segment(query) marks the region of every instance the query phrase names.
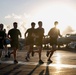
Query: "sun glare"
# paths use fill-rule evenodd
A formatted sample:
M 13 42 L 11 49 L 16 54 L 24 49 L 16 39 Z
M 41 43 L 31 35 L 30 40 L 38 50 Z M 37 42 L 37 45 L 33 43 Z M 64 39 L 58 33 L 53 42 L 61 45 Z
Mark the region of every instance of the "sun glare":
M 69 6 L 65 4 L 61 3 L 62 4 L 58 3 L 50 3 L 52 4 L 48 3 L 47 5 L 46 3 L 43 7 L 39 7 L 39 9 L 36 9 L 33 15 L 34 15 L 32 19 L 33 20 L 37 22 L 37 21 L 42 20 L 43 22 L 43 26 L 45 29 L 45 33 L 46 35 L 52 26 L 53 28 L 54 22 L 54 21 L 58 21 L 59 22 L 58 27 L 59 28 L 61 33 L 63 33 L 63 32 L 66 28 L 68 26 L 73 26 L 73 29 L 76 24 L 76 22 L 72 19 L 76 19 L 75 17 L 75 13 L 76 11 L 75 11 Z
M 56 53 L 57 56 L 56 59 L 57 66 L 55 67 L 60 68 L 61 61 L 61 57 L 59 53 Z

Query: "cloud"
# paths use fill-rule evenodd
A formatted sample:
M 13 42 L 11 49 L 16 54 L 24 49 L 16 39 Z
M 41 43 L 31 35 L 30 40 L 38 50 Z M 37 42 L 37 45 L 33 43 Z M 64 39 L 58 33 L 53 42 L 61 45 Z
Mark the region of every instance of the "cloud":
M 26 18 L 30 18 L 31 17 L 30 14 L 23 13 L 25 14 L 22 15 Z
M 11 15 L 4 16 L 6 17 L 4 18 L 8 19 L 12 17 Z
M 63 32 L 64 36 L 66 34 L 70 34 L 74 32 L 74 31 L 71 26 L 67 26 L 67 27 Z
M 23 17 L 21 15 L 17 15 L 13 13 L 10 15 L 5 16 L 5 19 L 12 19 L 10 18 L 17 19 L 21 19 Z
M 13 13 L 12 16 L 14 19 L 21 19 L 21 15 L 17 15 Z
M 5 19 L 12 19 L 10 18 L 15 19 L 26 19 L 30 18 L 30 15 L 25 13 L 22 15 L 18 15 L 14 13 L 10 14 L 12 15 L 8 14 L 10 15 L 5 16 Z

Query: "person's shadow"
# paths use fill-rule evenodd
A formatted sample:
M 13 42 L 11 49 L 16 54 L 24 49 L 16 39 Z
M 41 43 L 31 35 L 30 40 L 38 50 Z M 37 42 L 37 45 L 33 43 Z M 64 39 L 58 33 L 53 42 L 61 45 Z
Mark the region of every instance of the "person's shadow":
M 49 72 L 49 68 L 47 64 L 46 68 L 45 75 L 50 75 Z
M 41 64 L 37 64 L 35 68 L 29 73 L 26 75 L 32 75 L 33 73 Z
M 45 75 L 50 75 L 49 72 L 49 67 L 48 66 L 49 64 L 46 65 L 46 70 L 43 69 L 39 74 L 40 75 L 44 75 L 44 71 L 45 73 Z M 33 73 L 41 64 L 37 64 L 35 68 L 29 73 L 26 75 L 32 75 Z
M 45 73 L 45 75 L 50 75 L 49 72 L 49 68 L 47 64 L 46 69 L 47 70 L 43 70 L 38 74 L 40 75 L 44 75 L 44 71 Z

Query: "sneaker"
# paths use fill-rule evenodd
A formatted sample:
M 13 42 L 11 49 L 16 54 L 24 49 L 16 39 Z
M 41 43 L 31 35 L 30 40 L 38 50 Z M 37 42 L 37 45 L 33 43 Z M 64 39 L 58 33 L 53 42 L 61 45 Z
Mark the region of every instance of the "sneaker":
M 9 57 L 7 56 L 9 55 L 5 55 L 5 58 Z
M 49 61 L 47 62 L 52 63 L 52 60 L 50 59 L 47 60 Z
M 29 60 L 30 58 L 29 54 L 28 53 L 26 56 Z
M 14 64 L 17 64 L 19 62 L 16 60 L 14 60 Z
M 46 56 L 48 57 L 50 52 L 48 51 L 47 50 Z
M 42 64 L 45 63 L 41 60 L 39 60 L 39 64 Z
M 34 52 L 33 50 L 31 55 L 32 55 L 33 58 L 34 54 Z
M 27 56 L 25 57 L 26 61 L 30 61 L 29 60 Z

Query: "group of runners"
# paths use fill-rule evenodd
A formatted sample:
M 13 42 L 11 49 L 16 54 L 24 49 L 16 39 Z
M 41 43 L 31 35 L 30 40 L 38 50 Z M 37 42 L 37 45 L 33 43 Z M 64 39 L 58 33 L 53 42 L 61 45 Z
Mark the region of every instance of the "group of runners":
M 34 53 L 37 52 L 39 57 L 39 64 L 43 64 L 44 63 L 41 57 L 42 53 L 41 55 L 42 51 L 42 49 L 43 45 L 42 47 L 44 34 L 45 31 L 43 27 L 41 26 L 43 25 L 42 21 L 39 21 L 38 24 L 38 28 L 35 28 L 36 23 L 34 22 L 31 23 L 31 28 L 28 28 L 25 33 L 24 35 L 25 37 L 25 48 L 27 49 L 27 53 L 25 57 L 26 61 L 29 61 L 30 57 L 30 53 L 33 57 L 34 55 Z M 21 33 L 19 29 L 17 29 L 18 23 L 16 22 L 13 23 L 13 28 L 9 30 L 7 36 L 10 40 L 11 49 L 12 47 L 13 51 L 11 52 L 6 53 L 9 54 L 4 56 L 6 57 L 10 57 L 11 55 L 12 53 L 14 57 L 14 63 L 18 63 L 17 59 L 16 58 L 17 54 L 16 56 L 16 51 L 18 50 L 19 46 L 19 38 L 21 38 Z M 48 58 L 48 60 L 47 61 L 51 63 L 52 62 L 51 58 L 53 54 L 56 50 L 57 40 L 58 36 L 62 37 L 61 33 L 60 35 L 60 31 L 59 28 L 58 30 L 56 26 L 58 25 L 58 21 L 55 21 L 54 24 L 55 27 L 51 28 L 48 33 L 48 36 L 50 36 L 50 44 L 52 47 L 52 49 L 47 51 L 46 54 L 46 55 Z M 6 33 L 4 29 L 3 28 L 4 25 L 2 24 L 0 24 L 0 56 L 1 58 L 2 50 L 5 48 L 7 51 L 7 42 L 3 40 L 7 39 L 6 38 Z M 36 52 L 33 48 L 34 44 L 35 44 L 37 48 Z
M 8 33 L 7 35 L 4 29 L 3 30 L 4 25 L 2 24 L 0 24 L 0 57 L 1 59 L 2 52 L 5 48 L 6 52 L 6 53 L 5 57 L 9 57 L 10 59 L 10 55 L 13 54 L 14 58 L 14 63 L 18 63 L 17 59 L 16 58 L 16 52 L 19 46 L 19 35 L 21 38 L 21 33 L 19 29 L 17 29 L 17 27 L 18 23 L 16 22 L 14 22 L 13 25 L 14 28 L 10 29 L 8 32 Z M 12 52 L 8 52 L 7 43 L 7 37 L 10 41 L 11 47 L 13 50 Z

